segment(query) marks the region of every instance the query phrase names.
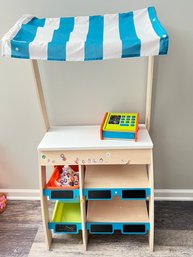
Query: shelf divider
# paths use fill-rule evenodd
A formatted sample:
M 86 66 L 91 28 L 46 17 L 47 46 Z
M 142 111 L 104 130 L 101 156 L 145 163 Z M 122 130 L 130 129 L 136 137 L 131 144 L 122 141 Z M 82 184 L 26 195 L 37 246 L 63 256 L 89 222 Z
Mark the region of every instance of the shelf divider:
M 88 232 L 86 228 L 86 200 L 84 196 L 83 195 L 83 191 L 85 175 L 85 167 L 83 165 L 79 165 L 79 178 L 80 194 L 80 203 L 81 217 L 82 229 L 83 245 L 85 252 L 87 248 L 88 236 Z

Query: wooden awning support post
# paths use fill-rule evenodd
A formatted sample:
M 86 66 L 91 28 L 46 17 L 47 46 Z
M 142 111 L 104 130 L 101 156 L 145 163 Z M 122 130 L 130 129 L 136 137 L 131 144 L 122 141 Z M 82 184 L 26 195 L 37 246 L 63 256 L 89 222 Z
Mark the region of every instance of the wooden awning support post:
M 146 106 L 145 123 L 146 127 L 149 132 L 150 126 L 151 110 L 152 91 L 153 80 L 153 76 L 154 60 L 154 56 L 149 56 L 148 59 L 147 77 L 147 81 L 146 98 Z
M 45 132 L 47 132 L 50 127 L 48 116 L 48 115 L 45 102 L 42 86 L 40 74 L 37 60 L 29 60 L 31 61 L 33 77 L 34 77 L 34 81 L 35 85 L 36 93 L 39 105 L 41 114 L 42 116 Z

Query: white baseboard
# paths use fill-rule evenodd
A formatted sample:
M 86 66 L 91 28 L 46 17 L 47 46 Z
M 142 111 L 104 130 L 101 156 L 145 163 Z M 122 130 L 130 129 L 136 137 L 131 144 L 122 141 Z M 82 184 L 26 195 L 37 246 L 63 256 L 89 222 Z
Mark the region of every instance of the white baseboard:
M 155 200 L 178 201 L 193 201 L 193 189 L 156 189 L 155 192 Z
M 2 192 L 6 193 L 8 199 L 13 200 L 40 200 L 40 192 L 37 188 L 37 190 L 29 189 L 0 189 L 0 193 Z
M 155 200 L 166 201 L 193 201 L 193 189 L 156 189 L 155 192 Z M 7 194 L 8 199 L 13 200 L 40 200 L 39 190 L 37 189 L 0 189 L 0 192 L 3 192 Z

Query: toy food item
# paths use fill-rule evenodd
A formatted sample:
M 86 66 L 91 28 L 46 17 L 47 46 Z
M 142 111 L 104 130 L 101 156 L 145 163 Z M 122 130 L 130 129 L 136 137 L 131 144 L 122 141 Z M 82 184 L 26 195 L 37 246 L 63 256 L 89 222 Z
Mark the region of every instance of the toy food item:
M 60 174 L 59 178 L 55 180 L 56 187 L 57 186 L 77 186 L 79 183 L 79 173 L 73 170 L 70 166 L 66 165 L 62 168 L 62 172 Z
M 4 193 L 0 193 L 0 213 L 1 213 L 5 210 L 7 202 L 7 198 L 5 194 Z

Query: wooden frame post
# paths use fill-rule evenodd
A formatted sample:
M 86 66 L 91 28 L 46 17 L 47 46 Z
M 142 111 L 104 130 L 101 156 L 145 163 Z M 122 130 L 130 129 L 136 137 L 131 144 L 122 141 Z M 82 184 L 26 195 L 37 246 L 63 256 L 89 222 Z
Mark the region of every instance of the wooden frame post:
M 148 131 L 149 131 L 150 127 L 151 108 L 152 91 L 153 80 L 153 76 L 154 60 L 154 56 L 149 56 L 148 59 L 147 77 L 147 83 L 146 100 L 146 107 L 145 124 Z
M 149 199 L 149 219 L 150 225 L 149 238 L 149 242 L 150 250 L 153 251 L 154 249 L 154 180 L 153 161 L 153 150 L 151 150 L 151 160 L 149 165 L 148 166 L 148 173 L 151 191 L 151 193 Z M 150 130 L 151 107 L 152 95 L 153 77 L 154 61 L 154 56 L 149 56 L 148 59 L 147 78 L 147 82 L 146 99 L 146 105 L 145 124 L 148 131 Z
M 149 246 L 151 251 L 155 250 L 154 249 L 154 179 L 153 162 L 153 150 L 151 150 L 151 161 L 149 165 L 148 166 L 148 174 L 149 180 L 151 191 L 149 199 L 149 220 L 150 224 L 149 237 Z
M 85 167 L 81 165 L 79 165 L 79 175 L 80 183 L 80 203 L 81 217 L 82 231 L 83 245 L 85 252 L 87 248 L 88 236 L 88 232 L 86 228 L 86 223 L 87 219 L 86 214 L 86 201 L 85 196 L 83 196 L 84 183 L 85 173 Z
M 52 238 L 52 234 L 51 230 L 48 229 L 48 222 L 50 221 L 49 218 L 48 201 L 47 196 L 45 196 L 43 195 L 43 191 L 45 187 L 46 183 L 46 166 L 43 166 L 41 165 L 40 156 L 42 154 L 38 153 L 39 165 L 39 184 L 40 192 L 41 210 L 42 214 L 43 228 L 45 237 L 45 241 L 47 250 L 49 250 L 51 246 Z
M 31 61 L 32 71 L 34 79 L 35 86 L 36 92 L 37 97 L 40 109 L 40 110 L 42 117 L 44 125 L 45 132 L 47 132 L 50 127 L 48 117 L 45 101 L 42 86 L 41 79 L 37 60 L 29 60 Z

